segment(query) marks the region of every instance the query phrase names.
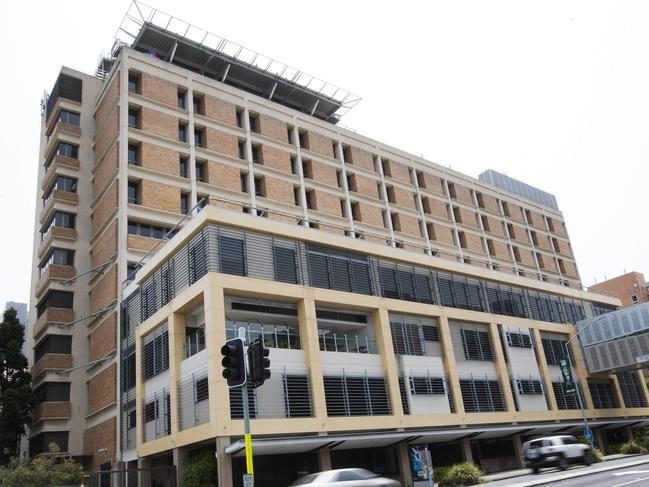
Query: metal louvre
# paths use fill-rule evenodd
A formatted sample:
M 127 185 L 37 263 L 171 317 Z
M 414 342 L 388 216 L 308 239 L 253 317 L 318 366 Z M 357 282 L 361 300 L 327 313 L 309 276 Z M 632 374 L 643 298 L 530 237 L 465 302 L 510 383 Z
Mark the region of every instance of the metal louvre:
M 619 407 L 616 393 L 612 380 L 602 379 L 588 379 L 588 385 L 595 409 L 617 408 Z
M 543 394 L 543 389 L 540 380 L 528 379 L 516 379 L 516 389 L 520 395 L 539 395 Z
M 363 255 L 336 250 L 307 243 L 306 250 L 309 278 L 311 286 L 362 294 L 376 294 L 376 288 L 373 284 L 370 269 L 370 261 L 367 256 Z
M 514 288 L 512 286 L 500 284 L 492 284 L 490 283 L 485 286 L 491 312 L 497 314 L 518 317 L 524 317 L 528 316 L 527 305 L 522 290 Z
M 518 333 L 507 331 L 506 333 L 507 341 L 508 345 L 512 347 L 525 348 L 532 348 L 532 342 L 529 334 L 522 333 Z
M 432 304 L 436 302 L 433 282 L 434 280 L 431 271 L 417 267 L 404 265 L 382 260 L 379 260 L 378 271 L 381 287 L 381 296 L 388 298 Z
M 243 405 L 242 394 L 243 388 L 241 387 L 229 389 L 230 407 L 231 419 L 243 419 Z M 258 413 L 257 394 L 256 389 L 246 385 L 249 402 L 249 408 L 250 418 L 256 418 Z
M 324 383 L 327 412 L 328 416 L 364 416 L 387 415 L 391 414 L 391 408 L 387 388 L 383 377 L 355 376 L 346 376 L 344 369 L 341 376 L 324 376 Z
M 642 389 L 644 387 L 635 371 L 628 371 L 626 372 L 621 372 L 617 373 L 618 383 L 619 383 L 625 407 L 630 408 L 646 407 L 647 405 L 646 399 Z
M 505 409 L 501 388 L 498 380 L 490 380 L 486 376 L 484 380 L 476 379 L 472 376 L 467 379 L 460 379 L 460 387 L 466 413 L 477 412 L 491 412 L 504 411 Z
M 425 341 L 436 342 L 440 342 L 439 331 L 437 325 L 437 320 L 408 315 L 400 315 L 390 313 L 390 325 L 392 341 L 394 350 L 396 355 L 410 355 L 423 356 L 427 354 Z
M 308 377 L 304 375 L 288 374 L 282 374 L 284 398 L 285 402 L 285 414 L 287 418 L 304 417 L 311 417 L 312 415 L 310 396 L 310 390 Z
M 142 428 L 143 436 L 143 441 L 148 441 L 171 434 L 171 409 L 169 392 L 167 388 L 163 388 L 143 398 L 142 414 L 143 422 Z
M 438 271 L 437 276 L 437 285 L 440 295 L 440 304 L 444 306 L 485 312 L 487 310 L 485 301 L 482 290 L 481 282 L 461 276 L 439 273 Z
M 547 365 L 559 365 L 559 361 L 566 356 L 565 348 L 566 340 L 562 340 L 546 338 L 542 338 L 541 340 L 544 351 Z
M 490 335 L 485 331 L 474 330 L 463 328 L 460 331 L 465 358 L 467 360 L 493 361 L 494 358 Z
M 409 377 L 410 393 L 414 395 L 429 395 L 446 394 L 446 390 L 443 377 L 432 377 L 429 375 L 425 377 Z
M 161 373 L 169 368 L 169 349 L 168 328 L 166 324 L 145 336 L 143 340 L 143 360 L 142 364 L 143 368 L 143 377 L 145 381 Z
M 207 369 L 203 368 L 185 376 L 178 382 L 178 422 L 180 431 L 186 429 L 209 422 L 209 394 Z
M 398 380 L 400 392 L 400 396 L 404 415 L 410 415 L 410 409 L 408 395 L 406 390 L 405 379 L 404 377 L 399 377 Z

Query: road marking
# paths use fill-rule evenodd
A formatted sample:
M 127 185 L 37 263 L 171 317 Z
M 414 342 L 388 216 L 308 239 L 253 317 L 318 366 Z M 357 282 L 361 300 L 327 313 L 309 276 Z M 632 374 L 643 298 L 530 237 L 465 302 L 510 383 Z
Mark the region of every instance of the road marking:
M 641 481 L 649 479 L 649 477 L 644 477 L 638 479 L 613 486 L 614 487 L 620 487 Z
M 649 470 L 635 470 L 633 471 L 628 471 L 619 473 L 615 473 L 612 475 L 618 476 L 627 475 L 640 474 L 644 474 L 649 473 Z

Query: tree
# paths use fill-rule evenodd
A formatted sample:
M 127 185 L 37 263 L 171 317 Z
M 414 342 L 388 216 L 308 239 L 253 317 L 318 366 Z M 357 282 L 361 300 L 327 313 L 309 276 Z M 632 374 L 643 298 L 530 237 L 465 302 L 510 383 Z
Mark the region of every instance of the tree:
M 2 321 L 0 325 L 0 465 L 7 465 L 12 457 L 17 456 L 21 436 L 25 434 L 26 428 L 31 422 L 31 410 L 34 403 L 34 397 L 31 387 L 31 376 L 28 370 L 28 362 L 22 351 L 24 340 L 24 327 L 17 318 L 16 309 L 10 308 L 4 312 Z
M 15 458 L 10 461 L 8 466 L 4 467 L 0 467 L 0 485 L 3 487 L 46 487 L 68 485 L 77 485 L 83 480 L 84 474 L 84 469 L 80 464 L 71 458 L 49 457 L 41 457 L 33 460 L 29 464 L 21 463 Z M 52 443 L 50 446 L 50 453 L 56 454 L 59 450 L 58 444 Z

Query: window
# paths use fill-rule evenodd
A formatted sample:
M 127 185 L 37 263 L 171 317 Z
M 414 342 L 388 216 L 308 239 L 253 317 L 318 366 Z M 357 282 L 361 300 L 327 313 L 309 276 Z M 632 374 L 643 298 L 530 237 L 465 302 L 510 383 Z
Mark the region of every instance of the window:
M 290 157 L 291 169 L 292 174 L 297 175 L 299 175 L 299 170 L 296 156 L 291 155 L 293 156 Z
M 40 317 L 46 310 L 50 308 L 73 309 L 73 293 L 66 291 L 51 290 L 37 303 L 37 316 Z
M 178 88 L 177 97 L 177 104 L 178 108 L 185 109 L 186 109 L 186 97 L 187 93 L 185 90 L 179 89 Z
M 153 402 L 146 403 L 144 407 L 144 421 L 147 422 L 155 421 L 158 415 L 157 401 L 151 401 Z
M 204 377 L 196 381 L 195 386 L 195 402 L 198 403 L 202 401 L 209 399 L 208 377 Z
M 456 206 L 453 206 L 452 209 L 454 220 L 457 223 L 463 223 L 462 218 L 462 214 L 460 208 Z
M 139 196 L 140 196 L 139 186 L 139 182 L 129 181 L 128 184 L 128 204 L 140 204 Z
M 360 203 L 356 201 L 352 201 L 351 204 L 352 217 L 354 221 L 362 221 L 362 217 L 360 207 Z
M 159 226 L 155 226 L 138 222 L 128 221 L 128 234 L 154 238 L 159 239 L 163 238 L 170 230 Z
M 512 216 L 510 214 L 509 206 L 507 202 L 502 201 L 501 203 L 502 203 L 503 214 L 508 217 Z
M 59 335 L 47 334 L 34 348 L 34 361 L 36 362 L 46 354 L 71 354 L 72 336 L 68 335 Z
M 75 227 L 76 219 L 76 215 L 74 214 L 60 211 L 56 211 L 49 221 L 43 228 L 41 232 L 43 236 L 48 233 L 52 227 L 57 227 L 72 229 L 76 228 Z
M 521 333 L 506 332 L 507 342 L 510 347 L 526 348 L 530 349 L 532 346 L 531 340 L 529 335 Z
M 128 112 L 128 126 L 134 128 L 140 128 L 140 110 L 139 108 L 129 107 Z
M 297 268 L 296 261 L 296 252 L 294 247 L 284 247 L 276 245 L 273 248 L 273 255 L 275 274 L 275 279 L 280 282 L 285 282 L 293 284 L 298 284 Z
M 60 156 L 67 157 L 73 159 L 78 159 L 78 146 L 76 145 L 64 142 L 59 142 L 55 155 Z
M 396 203 L 396 195 L 394 186 L 388 185 L 386 185 L 386 190 L 388 202 L 392 203 Z
M 515 260 L 517 263 L 521 263 L 521 258 L 520 249 L 517 247 L 513 247 L 513 252 Z
M 166 325 L 145 336 L 143 346 L 143 362 L 142 366 L 144 380 L 147 380 L 155 376 L 168 369 L 169 365 L 169 350 L 168 331 Z
M 317 208 L 315 196 L 315 191 L 311 189 L 306 189 L 305 193 L 307 208 L 312 210 L 316 210 Z
M 482 193 L 478 192 L 476 192 L 476 198 L 479 208 L 485 208 L 484 198 Z
M 194 93 L 193 98 L 193 110 L 195 114 L 203 114 L 204 101 L 202 96 Z
M 391 171 L 390 162 L 388 159 L 382 158 L 381 157 L 380 162 L 384 176 L 392 177 Z
M 492 361 L 494 358 L 491 343 L 491 339 L 488 332 L 475 330 L 461 329 L 461 334 L 465 360 L 471 360 Z
M 514 230 L 514 226 L 513 225 L 508 223 L 506 226 L 507 228 L 507 232 L 509 236 L 510 239 L 516 239 L 516 235 Z
M 544 263 L 543 256 L 541 253 L 537 252 L 535 254 L 538 264 L 538 265 L 540 268 L 544 268 L 545 267 Z
M 136 93 L 136 94 L 140 93 L 140 75 L 132 72 L 129 72 L 128 77 L 128 91 L 131 93 Z
M 261 164 L 262 162 L 260 155 L 260 146 L 258 145 L 252 145 L 251 148 L 252 162 Z
M 205 138 L 205 129 L 203 128 L 195 127 L 194 132 L 194 143 L 196 147 L 200 147 L 201 148 L 206 146 L 204 146 Z
M 324 376 L 324 382 L 327 416 L 360 416 L 389 415 L 391 411 L 388 392 L 383 377 L 350 377 L 344 376 L 340 377 Z
M 240 187 L 242 192 L 244 193 L 248 193 L 248 173 L 242 172 L 240 172 Z
M 392 227 L 393 230 L 398 232 L 401 231 L 400 219 L 400 215 L 397 213 L 389 213 Z
M 623 399 L 624 405 L 627 408 L 647 407 L 646 400 L 643 391 L 644 385 L 641 383 L 636 371 L 629 371 L 625 372 L 618 372 L 617 375 Z
M 59 115 L 58 122 L 67 124 L 75 126 L 80 126 L 80 116 L 78 113 L 67 111 L 69 110 L 60 109 Z
M 424 189 L 426 188 L 426 180 L 423 171 L 416 171 L 416 179 L 418 187 Z
M 180 210 L 182 214 L 187 214 L 189 210 L 189 194 L 187 193 L 181 193 L 180 198 Z
M 236 123 L 239 128 L 244 128 L 243 119 L 244 114 L 244 110 L 241 108 L 237 108 L 236 113 Z
M 446 393 L 443 378 L 435 377 L 409 377 L 411 395 L 433 395 L 444 394 Z
M 70 399 L 70 382 L 45 382 L 34 390 L 34 394 L 38 403 L 47 402 L 68 402 Z
M 265 185 L 265 180 L 263 176 L 255 176 L 254 179 L 255 195 L 259 197 L 264 197 L 266 196 Z
M 243 140 L 239 140 L 238 143 L 238 153 L 239 159 L 244 160 L 246 160 L 246 142 Z
M 493 240 L 489 239 L 487 239 L 487 244 L 488 252 L 490 256 L 494 256 L 496 255 L 495 244 Z
M 139 148 L 141 147 L 137 144 L 129 143 L 128 146 L 128 164 L 137 165 L 139 164 Z
M 522 380 L 518 379 L 520 380 L 516 380 L 516 384 L 517 390 L 520 395 L 539 395 L 543 394 L 543 390 L 541 384 L 539 380 Z
M 250 113 L 249 116 L 249 123 L 250 131 L 253 132 L 259 132 L 259 115 Z
M 286 417 L 311 417 L 311 408 L 309 388 L 309 382 L 307 376 L 295 375 L 283 375 L 283 380 L 285 403 Z
M 478 412 L 489 412 L 504 411 L 505 407 L 499 380 L 488 380 L 460 379 L 460 387 L 464 405 L 465 411 L 469 413 Z
M 219 239 L 220 272 L 227 274 L 238 275 L 242 276 L 246 275 L 245 249 L 245 245 L 242 239 L 221 235 Z
M 462 231 L 458 231 L 457 233 L 459 242 L 459 246 L 464 249 L 468 248 L 466 233 Z
M 297 206 L 301 206 L 301 188 L 298 186 L 294 186 L 293 190 L 294 198 L 294 204 Z
M 44 260 L 40 263 L 39 268 L 39 276 L 42 276 L 52 264 L 57 265 L 74 266 L 74 250 L 66 249 L 54 248 Z
M 536 232 L 535 231 L 531 231 L 530 233 L 531 235 L 531 239 L 534 246 L 538 246 L 539 244 L 538 240 L 538 236 Z
M 448 192 L 450 197 L 454 199 L 457 199 L 457 195 L 456 188 L 454 183 L 448 182 Z
M 565 340 L 551 339 L 547 338 L 542 338 L 542 344 L 547 364 L 550 365 L 559 365 L 560 359 L 566 357 L 565 344 L 568 342 Z
M 204 182 L 206 180 L 205 173 L 205 163 L 202 161 L 196 161 L 196 180 L 200 182 Z
M 188 158 L 184 156 L 180 156 L 179 159 L 179 176 L 182 177 L 187 178 L 188 176 Z
M 178 129 L 178 133 L 179 141 L 185 143 L 187 142 L 187 125 L 183 123 L 179 123 Z
M 482 215 L 480 216 L 483 229 L 487 232 L 490 232 L 489 218 L 485 215 Z
M 615 388 L 611 380 L 601 379 L 602 380 L 594 379 L 588 379 L 588 385 L 595 409 L 604 409 L 617 408 L 619 407 Z
M 313 177 L 313 165 L 311 161 L 306 159 L 302 159 L 302 163 L 303 177 L 305 178 L 312 179 Z
M 302 148 L 308 149 L 307 145 L 307 135 L 306 131 L 300 130 L 298 132 L 299 146 Z
M 54 191 L 59 191 L 73 193 L 77 193 L 77 179 L 65 176 L 57 176 L 54 183 L 51 187 L 44 195 L 43 199 L 45 200 L 49 199 L 49 198 Z
M 632 296 L 631 294 L 631 300 L 632 304 L 638 304 L 639 300 L 637 295 L 633 294 Z M 564 261 L 560 261 L 561 265 L 563 262 Z M 565 272 L 565 270 L 562 270 L 562 272 Z

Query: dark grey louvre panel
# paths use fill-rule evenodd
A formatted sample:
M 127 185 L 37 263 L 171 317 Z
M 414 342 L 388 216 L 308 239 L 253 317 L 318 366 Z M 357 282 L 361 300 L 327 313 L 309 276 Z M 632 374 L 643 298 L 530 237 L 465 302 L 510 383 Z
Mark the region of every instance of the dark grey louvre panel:
M 309 249 L 308 254 L 308 265 L 310 277 L 310 282 L 311 286 L 329 289 L 331 287 L 328 262 L 328 258 L 325 254 Z
M 242 392 L 243 388 L 229 388 L 230 402 L 230 413 L 232 419 L 243 419 L 243 409 Z M 250 418 L 257 418 L 258 410 L 256 400 L 256 391 L 251 387 L 247 387 L 249 406 L 249 410 Z
M 295 417 L 312 417 L 308 377 L 299 375 L 283 375 L 283 381 L 285 400 L 285 405 L 286 417 L 292 418 Z
M 410 355 L 423 356 L 425 353 L 424 346 L 420 329 L 421 325 L 402 322 L 392 322 L 390 323 L 393 346 L 396 355 Z
M 441 273 L 437 273 L 437 281 L 442 305 L 464 309 L 479 311 L 487 311 L 480 282 L 468 279 L 462 276 L 457 276 Z
M 341 291 L 354 292 L 365 294 L 371 294 L 371 285 L 369 265 L 369 261 L 366 256 L 309 244 L 307 248 L 307 256 L 311 286 L 333 289 Z
M 388 298 L 399 299 L 399 293 L 397 285 L 397 280 L 396 269 L 383 266 L 379 266 L 379 273 L 381 282 L 381 286 L 382 296 Z
M 161 304 L 165 305 L 171 301 L 175 295 L 175 275 L 174 260 L 172 259 L 161 267 L 160 272 L 160 282 Z
M 189 281 L 190 285 L 197 281 L 207 273 L 208 249 L 206 235 L 208 229 L 204 229 L 200 234 L 193 238 L 188 247 L 189 257 Z
M 461 332 L 463 346 L 465 358 L 468 360 L 480 360 L 489 361 L 493 360 L 493 354 L 490 336 L 488 332 L 474 330 L 462 329 Z
M 275 274 L 275 279 L 280 282 L 284 282 L 294 284 L 298 283 L 297 263 L 296 258 L 296 252 L 294 248 L 287 248 L 278 246 L 274 246 L 273 251 Z
M 332 289 L 348 292 L 352 291 L 352 281 L 350 265 L 350 261 L 343 256 L 338 256 L 333 253 L 330 257 L 330 264 L 332 280 Z
M 646 407 L 647 405 L 644 392 L 643 390 L 646 386 L 642 384 L 635 371 L 629 371 L 627 372 L 619 372 L 617 375 L 625 407 L 628 408 L 633 408 Z
M 576 394 L 567 394 L 565 391 L 565 387 L 563 382 L 552 382 L 552 386 L 558 409 L 562 410 L 571 409 L 579 409 L 578 399 Z
M 611 380 L 604 380 L 588 379 L 588 385 L 593 402 L 594 407 L 598 409 L 615 408 L 619 407 L 613 383 Z
M 399 377 L 398 382 L 399 382 L 400 396 L 404 415 L 409 415 L 410 411 L 409 402 L 404 377 Z
M 504 403 L 499 382 L 495 380 L 460 379 L 460 387 L 466 412 L 489 412 L 504 411 Z
M 366 379 L 367 385 L 367 389 L 369 396 L 369 401 L 370 415 L 391 415 L 391 407 L 388 393 L 384 378 L 367 377 Z
M 447 391 L 447 395 L 449 403 L 450 411 L 452 413 L 456 413 L 455 404 L 453 393 L 452 384 L 447 375 L 446 380 L 446 382 L 445 380 Z
M 610 312 L 619 309 L 615 306 L 605 304 L 601 303 L 593 302 L 591 304 L 594 315 L 597 316 L 609 313 Z
M 510 378 L 509 380 L 510 388 L 512 392 L 512 396 L 514 403 L 515 409 L 516 411 L 520 411 L 520 406 L 519 404 L 517 391 L 514 386 L 513 380 Z
M 324 385 L 327 413 L 328 416 L 348 416 L 350 415 L 347 397 L 346 382 L 344 377 L 324 377 Z
M 529 335 L 521 333 L 507 332 L 506 333 L 508 345 L 512 347 L 525 348 L 532 348 L 531 340 Z
M 433 325 L 423 325 L 422 327 L 423 337 L 425 341 L 429 341 L 440 342 L 438 327 Z
M 144 321 L 154 314 L 159 308 L 157 305 L 157 292 L 154 279 L 150 279 L 141 286 L 141 317 L 143 321 Z
M 540 380 L 518 379 L 516 382 L 517 389 L 519 394 L 524 395 L 539 395 L 543 394 L 543 391 Z
M 367 262 L 352 260 L 351 263 L 351 267 L 353 283 L 353 287 L 356 293 L 364 294 L 368 295 L 372 294 L 372 288 L 370 274 L 370 268 Z
M 223 273 L 244 276 L 246 275 L 245 256 L 245 247 L 243 239 L 226 236 L 221 234 L 219 238 L 220 271 Z
M 144 337 L 143 346 L 143 367 L 144 381 L 168 369 L 169 365 L 169 346 L 167 325 L 164 325 L 148 335 Z
M 388 392 L 383 378 L 353 377 L 330 377 L 324 377 L 325 392 L 328 416 L 352 416 L 385 415 L 391 414 Z
M 445 394 L 444 379 L 440 377 L 410 377 L 410 390 L 412 395 L 430 395 Z
M 507 285 L 493 284 L 487 284 L 486 289 L 489 302 L 490 311 L 495 314 L 505 315 L 519 317 L 527 317 L 527 308 L 524 297 L 523 292 Z
M 566 357 L 565 349 L 565 345 L 566 341 L 554 339 L 542 338 L 542 345 L 545 353 L 546 361 L 548 365 L 559 365 L 560 359 Z
M 417 297 L 415 291 L 414 273 L 406 270 L 397 269 L 397 273 L 398 283 L 399 289 L 400 299 L 408 301 L 417 301 Z
M 135 345 L 133 344 L 125 348 L 122 353 L 121 382 L 122 391 L 126 391 L 135 387 L 136 383 L 136 364 Z

